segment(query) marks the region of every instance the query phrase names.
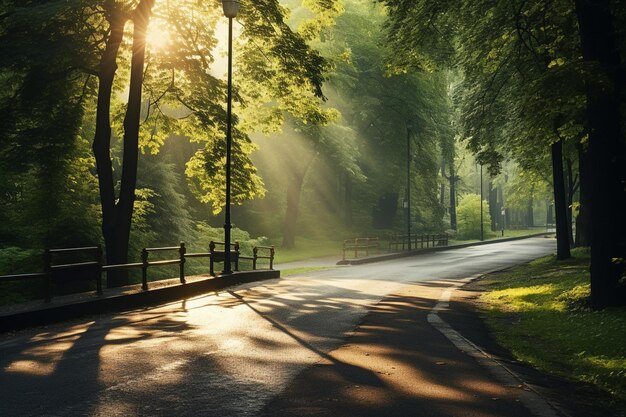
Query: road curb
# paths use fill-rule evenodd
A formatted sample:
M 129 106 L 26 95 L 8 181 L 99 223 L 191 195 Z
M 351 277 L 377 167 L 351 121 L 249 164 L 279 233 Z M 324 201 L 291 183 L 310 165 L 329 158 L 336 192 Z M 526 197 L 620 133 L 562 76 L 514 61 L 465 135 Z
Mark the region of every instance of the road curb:
M 497 269 L 465 278 L 460 280 L 443 291 L 437 303 L 429 312 L 427 318 L 428 323 L 441 333 L 458 349 L 478 362 L 480 366 L 489 370 L 492 375 L 505 386 L 521 388 L 518 393 L 519 399 L 534 417 L 570 417 L 567 413 L 548 400 L 526 383 L 522 377 L 503 363 L 457 331 L 439 316 L 439 312 L 449 308 L 452 293 L 475 280 L 492 273 L 504 270 L 509 268 L 497 268 Z
M 11 312 L 0 315 L 0 332 L 14 331 L 29 327 L 43 325 L 75 318 L 86 315 L 97 314 L 114 311 L 126 311 L 145 306 L 180 300 L 233 286 L 239 284 L 276 278 L 280 278 L 280 270 L 264 270 L 260 271 L 252 271 L 236 272 L 231 275 L 212 277 L 183 284 L 179 283 L 139 292 L 113 295 L 96 296 L 76 302 L 54 304 L 55 300 L 48 304 L 39 308 L 25 311 Z
M 424 248 L 403 252 L 399 252 L 382 255 L 373 256 L 364 258 L 341 260 L 335 265 L 358 265 L 370 263 L 379 262 L 407 257 L 416 256 L 422 254 L 454 249 L 498 243 L 520 240 L 529 238 L 546 236 L 550 235 L 554 235 L 554 232 L 544 232 L 530 235 L 498 239 L 453 245 L 447 246 Z

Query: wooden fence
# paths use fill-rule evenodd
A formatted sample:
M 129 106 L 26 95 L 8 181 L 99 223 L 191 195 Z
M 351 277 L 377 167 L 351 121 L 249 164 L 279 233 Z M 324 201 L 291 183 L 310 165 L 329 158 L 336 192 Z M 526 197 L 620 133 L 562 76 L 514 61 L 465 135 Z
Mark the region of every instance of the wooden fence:
M 433 234 L 411 235 L 410 237 L 405 235 L 399 235 L 391 237 L 389 241 L 389 252 L 397 252 L 401 250 L 416 249 L 420 248 L 420 249 L 432 247 L 448 246 L 449 242 L 449 236 L 445 233 L 440 234 Z
M 44 284 L 44 298 L 46 302 L 50 301 L 53 295 L 55 282 L 62 279 L 60 272 L 74 271 L 81 275 L 81 281 L 94 280 L 96 284 L 96 291 L 98 295 L 102 295 L 102 273 L 110 270 L 141 268 L 141 274 L 142 290 L 148 290 L 148 268 L 172 265 L 179 265 L 179 278 L 181 283 L 185 285 L 185 264 L 188 258 L 198 258 L 205 257 L 209 258 L 210 274 L 214 275 L 214 262 L 224 262 L 224 251 L 215 249 L 219 246 L 224 247 L 224 243 L 211 241 L 209 247 L 209 252 L 203 253 L 187 253 L 185 243 L 181 242 L 179 246 L 147 248 L 143 248 L 141 252 L 141 262 L 109 265 L 104 264 L 102 246 L 50 249 L 44 250 L 44 272 L 22 274 L 4 275 L 0 276 L 0 283 L 41 279 Z M 252 260 L 252 270 L 257 269 L 259 259 L 269 259 L 269 269 L 272 270 L 275 253 L 274 246 L 254 246 L 252 256 L 242 256 L 239 250 L 240 246 L 238 242 L 231 244 L 233 249 L 231 261 L 235 264 L 235 271 L 239 271 L 239 259 Z M 92 260 L 81 262 L 69 262 L 58 264 L 54 263 L 56 256 L 62 254 L 79 254 Z M 177 253 L 176 257 L 171 259 L 155 260 L 149 260 L 150 254 L 156 252 Z
M 345 262 L 346 258 L 347 252 L 354 253 L 354 259 L 358 259 L 360 251 L 363 256 L 369 256 L 371 251 L 374 250 L 379 251 L 380 243 L 378 237 L 372 238 L 359 238 L 344 240 L 343 245 L 342 258 Z

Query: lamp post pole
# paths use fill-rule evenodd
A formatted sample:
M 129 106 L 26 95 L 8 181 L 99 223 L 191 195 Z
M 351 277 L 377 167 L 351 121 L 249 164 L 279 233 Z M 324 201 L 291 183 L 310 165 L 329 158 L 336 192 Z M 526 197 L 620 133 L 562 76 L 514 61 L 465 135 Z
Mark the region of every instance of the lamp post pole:
M 237 15 L 239 8 L 239 0 L 222 0 L 224 14 L 228 19 L 228 64 L 227 87 L 227 118 L 226 141 L 226 153 L 225 176 L 226 185 L 225 190 L 225 213 L 224 236 L 224 266 L 222 274 L 232 274 L 231 257 L 231 231 L 232 227 L 231 222 L 231 164 L 232 142 L 232 24 L 233 18 Z
M 480 166 L 480 241 L 484 241 L 484 231 L 483 212 L 483 167 L 481 163 Z
M 408 250 L 412 250 L 411 243 L 411 203 L 410 190 L 411 186 L 410 175 L 410 164 L 411 160 L 410 156 L 411 154 L 410 149 L 410 137 L 412 125 L 410 120 L 407 120 L 406 124 L 407 132 L 407 158 L 406 175 L 407 179 L 406 200 L 406 210 L 407 208 L 406 216 L 407 228 Z

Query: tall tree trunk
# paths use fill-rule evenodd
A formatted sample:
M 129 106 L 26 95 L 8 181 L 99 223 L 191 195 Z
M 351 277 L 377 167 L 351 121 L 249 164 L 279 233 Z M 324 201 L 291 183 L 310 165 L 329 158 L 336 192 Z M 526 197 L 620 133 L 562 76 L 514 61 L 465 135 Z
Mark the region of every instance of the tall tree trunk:
M 440 191 L 439 196 L 440 200 L 440 204 L 442 208 L 445 208 L 445 182 L 442 180 L 440 184 Z M 441 166 L 441 172 L 442 178 L 446 178 L 445 175 L 445 161 L 442 161 Z
M 491 221 L 491 231 L 498 231 L 499 217 L 498 201 L 497 188 L 493 188 L 493 182 L 492 184 L 491 179 L 488 184 L 488 192 L 489 210 Z
M 560 139 L 551 146 L 553 178 L 556 224 L 557 248 L 557 259 L 562 260 L 570 257 L 570 245 L 567 228 L 566 200 L 565 189 L 562 154 L 562 142 Z
M 528 203 L 526 211 L 526 221 L 527 227 L 531 227 L 530 228 L 534 227 L 534 207 L 533 209 L 534 204 L 534 200 L 532 196 L 531 196 Z
M 626 156 L 623 132 L 621 131 L 620 102 L 623 86 L 623 74 L 620 75 L 621 65 L 616 32 L 612 20 L 610 0 L 575 0 L 576 10 L 580 31 L 583 59 L 596 71 L 587 77 L 587 116 L 589 135 L 589 167 L 595 167 L 589 171 L 592 231 L 591 232 L 591 300 L 593 308 L 600 309 L 613 304 L 622 304 L 626 301 L 623 290 L 619 285 L 624 269 L 624 258 L 626 258 L 626 193 L 623 188 L 626 181 Z
M 151 17 L 154 0 L 142 0 L 137 6 L 132 15 L 134 26 L 128 104 L 124 121 L 124 140 L 122 174 L 119 198 L 116 204 L 110 149 L 111 130 L 110 123 L 111 98 L 113 82 L 117 68 L 116 59 L 123 36 L 123 32 L 127 17 L 114 4 L 108 16 L 111 31 L 109 35 L 100 65 L 99 80 L 98 103 L 96 118 L 96 130 L 93 146 L 98 175 L 103 217 L 102 231 L 105 242 L 107 264 L 116 264 L 127 263 L 130 232 L 135 196 L 138 156 L 138 141 L 147 26 Z M 128 273 L 124 270 L 107 273 L 107 287 L 121 286 L 128 283 Z
M 344 208 L 343 206 L 344 212 L 344 223 L 348 228 L 352 227 L 352 182 L 349 175 L 346 171 L 344 174 Z
M 566 185 L 567 194 L 566 209 L 568 232 L 568 237 L 570 241 L 570 245 L 574 244 L 573 226 L 572 217 L 572 211 L 573 201 L 576 190 L 578 186 L 576 183 L 578 181 L 574 177 L 572 166 L 572 162 L 570 158 L 565 158 L 567 178 L 566 176 Z
M 591 242 L 590 195 L 591 187 L 589 183 L 590 177 L 588 162 L 588 153 L 586 152 L 582 143 L 577 143 L 577 148 L 579 164 L 579 206 L 578 215 L 576 219 L 576 234 L 575 243 L 577 247 L 589 247 Z
M 295 247 L 296 228 L 303 182 L 310 167 L 315 157 L 313 155 L 300 171 L 296 170 L 289 183 L 286 196 L 287 200 L 285 216 L 283 227 L 283 234 L 282 247 L 287 249 Z
M 450 187 L 450 226 L 452 230 L 457 230 L 456 202 L 456 183 L 458 179 L 455 173 L 454 165 L 453 162 L 450 166 L 450 175 L 449 180 L 450 184 L 449 189 Z
M 112 90 L 117 66 L 116 59 L 124 34 L 124 27 L 128 18 L 118 8 L 109 9 L 108 19 L 110 27 L 110 32 L 106 42 L 105 50 L 100 61 L 98 79 L 99 77 L 95 132 L 93 146 L 93 150 L 95 158 L 102 212 L 102 231 L 106 249 L 106 258 L 107 264 L 117 263 L 116 250 L 116 233 L 115 196 L 112 164 L 110 151 L 111 129 L 110 119 Z M 114 282 L 110 279 L 113 274 L 109 273 L 108 286 L 113 286 Z
M 554 223 L 553 206 L 554 208 L 553 204 L 548 204 L 547 210 L 546 223 L 546 227 L 549 228 L 549 225 L 553 225 Z

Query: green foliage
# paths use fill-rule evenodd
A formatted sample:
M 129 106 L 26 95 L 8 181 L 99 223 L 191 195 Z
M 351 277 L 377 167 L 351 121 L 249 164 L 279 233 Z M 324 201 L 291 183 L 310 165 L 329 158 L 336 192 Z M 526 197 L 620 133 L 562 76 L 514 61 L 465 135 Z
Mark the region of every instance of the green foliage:
M 334 239 L 313 239 L 306 237 L 297 237 L 296 242 L 296 248 L 286 249 L 281 248 L 276 250 L 276 263 L 284 263 L 297 261 L 320 257 L 338 257 L 341 253 L 342 248 L 341 241 Z
M 3 248 L 0 248 L 0 275 L 10 274 L 41 272 L 43 265 L 43 252 L 39 250 L 35 250 L 31 249 L 27 250 L 17 247 L 7 247 Z
M 107 59 L 117 68 L 113 86 L 110 120 L 111 136 L 115 141 L 127 134 L 125 97 L 129 78 L 135 1 L 51 0 L 8 1 L 0 5 L 0 135 L 0 173 L 5 180 L 0 186 L 0 221 L 7 226 L 0 230 L 3 244 L 18 244 L 22 246 L 69 246 L 100 241 L 97 223 L 101 217 L 97 202 L 93 160 L 87 152 L 94 134 L 93 121 L 96 116 L 96 91 Z M 225 22 L 219 3 L 212 4 L 190 0 L 171 2 L 156 0 L 149 22 L 143 84 L 143 98 L 139 142 L 142 153 L 155 156 L 172 132 L 197 144 L 188 162 L 189 189 L 204 203 L 211 204 L 214 212 L 220 212 L 224 198 L 225 128 L 225 86 L 219 54 L 224 44 L 221 31 Z M 233 154 L 233 202 L 238 203 L 264 194 L 264 185 L 249 157 L 255 149 L 248 136 L 251 131 L 278 131 L 286 113 L 307 123 L 324 123 L 336 116 L 335 110 L 323 108 L 321 86 L 329 63 L 306 43 L 332 23 L 341 9 L 339 1 L 309 1 L 306 5 L 310 12 L 301 31 L 294 30 L 286 23 L 289 11 L 274 0 L 262 0 L 244 5 L 235 23 L 235 120 Z M 146 168 L 141 174 L 158 184 L 139 178 L 133 233 L 133 251 L 145 245 L 193 236 L 177 173 L 166 167 L 160 170 Z M 126 23 L 119 52 L 106 58 L 113 23 Z M 119 181 L 122 170 L 121 140 L 112 148 L 113 182 Z
M 406 191 L 406 166 L 404 162 L 409 158 L 411 162 L 412 206 L 411 218 L 417 227 L 425 231 L 442 230 L 442 208 L 439 204 L 437 195 L 438 167 L 438 146 L 442 138 L 453 136 L 450 131 L 446 75 L 442 73 L 429 75 L 421 74 L 402 74 L 390 77 L 385 59 L 387 53 L 382 35 L 384 20 L 383 10 L 369 2 L 358 0 L 345 3 L 346 12 L 338 17 L 335 29 L 329 33 L 322 49 L 333 58 L 337 68 L 330 78 L 330 84 L 336 93 L 330 99 L 342 113 L 344 122 L 349 123 L 356 133 L 360 168 L 366 177 L 364 182 L 354 181 L 355 209 L 363 212 L 355 212 L 355 216 L 371 218 L 371 211 L 381 197 L 391 192 L 397 194 L 401 201 Z M 407 156 L 407 121 L 412 125 L 409 138 L 411 151 Z M 360 222 L 356 229 L 368 228 L 369 224 Z M 401 216 L 397 216 L 397 221 L 401 221 Z
M 458 68 L 462 81 L 457 90 L 457 103 L 461 111 L 462 131 L 471 150 L 478 155 L 480 163 L 487 165 L 493 175 L 499 171 L 501 162 L 509 157 L 531 165 L 539 155 L 547 154 L 547 147 L 560 135 L 571 140 L 580 140 L 585 100 L 579 38 L 571 34 L 576 32 L 576 19 L 573 2 L 562 0 L 548 2 L 532 1 L 524 2 L 515 7 L 505 1 L 447 1 L 435 2 L 407 0 L 379 0 L 388 6 L 389 17 L 387 37 L 393 46 L 392 65 L 399 70 L 443 68 L 453 66 Z
M 205 223 L 200 222 L 196 224 L 196 232 L 198 239 L 189 245 L 189 248 L 194 251 L 208 251 L 210 241 L 223 242 L 224 234 L 224 229 L 210 226 Z M 256 246 L 269 246 L 269 240 L 265 237 L 261 236 L 253 239 L 248 232 L 235 227 L 231 231 L 231 242 L 233 243 L 237 241 L 240 245 L 240 251 L 247 256 L 251 256 L 253 247 Z
M 488 323 L 499 342 L 505 346 L 518 358 L 546 371 L 566 377 L 591 383 L 611 393 L 615 403 L 611 405 L 617 410 L 626 403 L 626 351 L 622 341 L 626 328 L 626 317 L 624 308 L 611 308 L 599 312 L 590 310 L 588 306 L 589 288 L 589 249 L 573 249 L 573 259 L 566 261 L 556 261 L 554 256 L 546 257 L 508 271 L 489 276 L 481 282 L 488 291 L 480 298 L 486 303 L 485 312 Z
M 467 194 L 461 198 L 457 208 L 457 220 L 458 232 L 456 237 L 459 239 L 480 239 L 481 223 L 481 207 L 480 196 L 475 194 Z M 483 201 L 483 231 L 485 239 L 490 233 L 490 226 L 491 220 L 489 212 L 489 206 L 487 201 Z

